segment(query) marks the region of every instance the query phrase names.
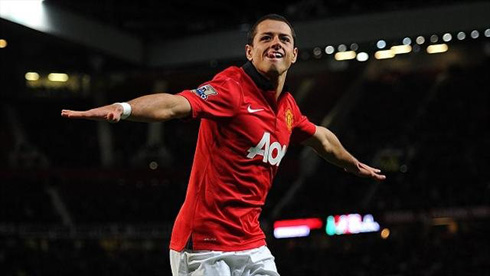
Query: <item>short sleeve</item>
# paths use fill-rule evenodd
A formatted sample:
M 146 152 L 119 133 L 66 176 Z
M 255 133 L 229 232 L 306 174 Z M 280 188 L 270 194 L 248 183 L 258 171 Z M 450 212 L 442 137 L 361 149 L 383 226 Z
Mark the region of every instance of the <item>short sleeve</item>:
M 186 98 L 190 103 L 192 110 L 192 118 L 205 118 L 210 119 L 229 118 L 234 116 L 238 111 L 238 107 L 242 97 L 241 87 L 237 81 L 230 78 L 225 79 L 218 79 L 207 82 L 195 89 L 189 90 L 185 90 L 177 94 Z
M 294 120 L 291 138 L 291 143 L 298 144 L 309 138 L 315 134 L 316 130 L 316 125 L 309 121 L 307 117 L 302 114 L 299 108 L 293 98 L 291 96 L 291 106 L 293 110 L 295 118 L 299 118 Z

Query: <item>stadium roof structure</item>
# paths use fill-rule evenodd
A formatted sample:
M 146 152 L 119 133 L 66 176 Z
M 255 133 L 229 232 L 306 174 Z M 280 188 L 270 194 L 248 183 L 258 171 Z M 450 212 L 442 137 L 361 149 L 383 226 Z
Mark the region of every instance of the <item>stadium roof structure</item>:
M 335 1 L 305 0 L 301 1 L 248 1 L 240 3 L 222 3 L 218 1 L 160 1 L 156 0 L 136 1 L 92 0 L 79 1 L 49 0 L 34 0 L 28 1 L 0 0 L 0 21 L 3 29 L 13 29 L 17 33 L 22 32 L 33 33 L 19 28 L 18 25 L 46 34 L 51 38 L 57 38 L 130 64 L 155 68 L 163 68 L 185 66 L 217 60 L 230 60 L 242 58 L 248 29 L 257 18 L 268 13 L 277 13 L 285 15 L 294 25 L 299 38 L 299 47 L 305 49 L 345 43 L 366 43 L 380 40 L 400 40 L 405 37 L 490 28 L 490 3 L 486 1 L 384 1 L 339 0 Z M 26 8 L 28 4 L 37 5 L 31 10 Z

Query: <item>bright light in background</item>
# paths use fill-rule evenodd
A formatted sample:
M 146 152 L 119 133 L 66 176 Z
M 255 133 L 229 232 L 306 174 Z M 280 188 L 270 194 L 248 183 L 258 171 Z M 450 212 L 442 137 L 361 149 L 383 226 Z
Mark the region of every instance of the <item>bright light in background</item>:
M 378 222 L 376 222 L 371 214 L 366 214 L 364 217 L 359 214 L 348 214 L 346 215 L 341 215 L 331 216 L 327 217 L 325 229 L 326 233 L 331 236 L 334 235 L 354 234 L 370 232 L 375 232 L 379 231 L 380 227 Z
M 325 226 L 320 218 L 308 218 L 284 220 L 275 221 L 273 225 L 275 238 L 282 238 L 305 237 L 310 235 L 311 230 L 320 229 L 324 227 L 326 234 L 330 236 L 335 235 L 353 234 L 373 232 L 377 232 L 381 229 L 379 223 L 375 221 L 373 216 L 370 213 L 363 216 L 356 213 L 351 214 L 328 216 L 326 220 Z
M 350 49 L 353 51 L 357 51 L 359 49 L 359 45 L 357 43 L 353 43 L 350 45 Z
M 68 81 L 69 77 L 67 74 L 63 73 L 51 73 L 48 75 L 48 79 L 51 81 L 56 82 L 64 82 Z
M 438 53 L 442 53 L 448 51 L 448 45 L 446 44 L 435 44 L 427 47 L 427 53 L 432 54 Z
M 363 62 L 368 60 L 369 59 L 369 55 L 368 54 L 364 52 L 359 52 L 361 53 L 358 53 L 356 58 L 357 58 L 358 61 Z
M 395 46 L 392 46 L 391 49 L 394 53 L 395 54 L 403 54 L 408 53 L 412 51 L 412 47 L 409 45 L 399 45 Z
M 382 239 L 386 239 L 388 238 L 390 234 L 390 230 L 388 228 L 384 228 L 381 232 L 380 234 Z
M 0 39 L 0 48 L 6 48 L 7 46 L 7 41 L 4 39 Z
M 443 38 L 443 41 L 448 42 L 452 40 L 452 35 L 449 33 L 445 33 L 442 38 Z
M 433 34 L 435 35 L 433 35 L 430 37 L 430 41 L 433 43 L 437 43 L 439 39 L 437 35 Z
M 378 49 L 382 49 L 386 47 L 386 42 L 383 40 L 379 40 L 376 45 L 377 45 Z
M 479 32 L 477 30 L 473 30 L 470 35 L 473 39 L 475 39 L 479 37 Z
M 36 72 L 27 72 L 25 75 L 25 79 L 28 81 L 35 81 L 39 80 L 39 74 Z
M 413 42 L 412 41 L 409 37 L 405 37 L 402 42 L 404 46 L 405 45 L 409 45 Z
M 418 36 L 416 39 L 416 43 L 420 45 L 424 43 L 425 43 L 425 38 L 422 36 Z
M 488 30 L 487 28 L 484 32 L 484 34 L 486 37 L 490 37 L 490 27 Z
M 338 51 L 342 52 L 347 50 L 347 46 L 344 44 L 340 44 L 338 47 Z
M 4 18 L 11 21 L 17 22 L 32 28 L 46 27 L 46 19 L 45 12 L 42 0 L 31 0 L 27 1 L 11 0 L 0 0 L 0 17 Z
M 152 170 L 156 170 L 158 167 L 158 163 L 154 161 L 153 161 L 149 163 L 149 168 Z
M 464 40 L 466 38 L 466 34 L 465 33 L 461 31 L 461 33 L 460 31 L 457 35 L 458 40 Z
M 283 238 L 301 237 L 305 237 L 309 235 L 311 230 L 318 229 L 322 228 L 323 224 L 322 220 L 318 218 L 306 218 L 304 219 L 281 220 L 274 222 L 274 237 L 278 239 Z
M 315 47 L 313 50 L 313 54 L 316 58 L 320 58 L 322 54 L 322 51 L 320 47 Z
M 377 51 L 375 54 L 375 58 L 378 59 L 387 59 L 392 58 L 396 55 L 395 54 L 391 49 L 389 50 L 385 50 Z
M 355 58 L 356 57 L 356 53 L 353 51 L 346 51 L 344 52 L 337 52 L 335 55 L 335 59 L 339 61 L 347 60 L 351 60 Z
M 307 226 L 292 226 L 288 227 L 282 227 L 274 229 L 274 237 L 278 239 L 285 238 L 301 237 L 305 237 L 309 236 L 310 232 L 310 228 Z
M 326 46 L 325 51 L 326 54 L 330 54 L 334 53 L 335 49 L 333 46 Z

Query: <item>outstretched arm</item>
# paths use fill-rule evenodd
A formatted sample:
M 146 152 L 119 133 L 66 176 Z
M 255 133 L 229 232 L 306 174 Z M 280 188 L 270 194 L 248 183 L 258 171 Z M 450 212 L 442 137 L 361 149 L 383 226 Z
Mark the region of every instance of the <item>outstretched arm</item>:
M 348 152 L 342 145 L 334 133 L 324 127 L 318 126 L 317 125 L 315 134 L 304 142 L 302 144 L 312 147 L 322 158 L 335 165 L 344 169 L 348 172 L 361 177 L 368 177 L 378 181 L 386 179 L 385 175 L 380 174 L 381 172 L 379 169 L 373 168 L 359 161 Z
M 131 113 L 127 120 L 136 121 L 149 122 L 166 121 L 171 119 L 187 117 L 191 114 L 191 107 L 188 101 L 182 96 L 163 93 L 152 94 L 139 97 L 128 102 L 131 107 Z M 62 110 L 61 116 L 68 118 L 81 119 L 85 119 L 103 121 L 116 122 L 120 121 L 124 110 L 122 104 L 112 104 L 84 111 Z

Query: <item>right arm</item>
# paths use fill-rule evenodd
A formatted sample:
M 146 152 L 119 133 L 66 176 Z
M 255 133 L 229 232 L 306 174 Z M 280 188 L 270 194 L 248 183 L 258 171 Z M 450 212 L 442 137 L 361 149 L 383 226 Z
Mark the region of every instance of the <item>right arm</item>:
M 346 171 L 361 177 L 369 177 L 379 181 L 386 179 L 386 176 L 381 174 L 380 170 L 369 166 L 359 161 L 346 150 L 342 145 L 336 135 L 326 128 L 321 126 L 317 126 L 314 135 L 303 142 L 303 144 L 312 147 L 322 158 L 335 165 L 342 168 Z
M 177 118 L 183 118 L 189 116 L 191 113 L 191 107 L 188 101 L 183 96 L 164 93 L 160 93 L 142 96 L 129 101 L 131 108 L 131 115 L 125 120 L 145 122 L 152 122 L 165 121 Z M 123 107 L 119 104 L 112 104 L 84 111 L 62 110 L 61 116 L 68 118 L 81 119 L 85 119 L 103 121 L 116 122 L 120 121 L 123 111 Z

